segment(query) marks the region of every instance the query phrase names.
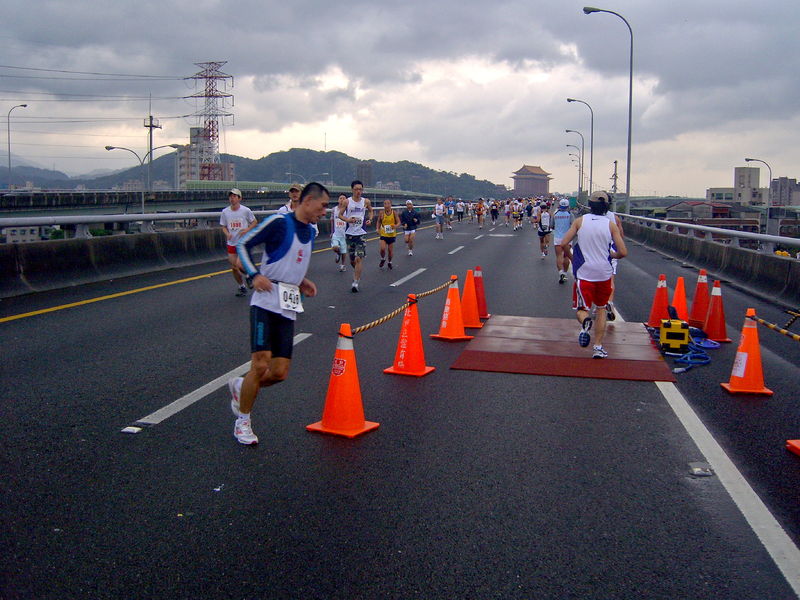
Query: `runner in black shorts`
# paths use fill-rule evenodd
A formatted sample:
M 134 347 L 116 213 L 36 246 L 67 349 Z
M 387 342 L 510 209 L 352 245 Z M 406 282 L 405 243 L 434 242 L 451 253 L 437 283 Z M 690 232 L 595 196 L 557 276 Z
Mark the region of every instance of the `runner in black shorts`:
M 262 352 L 270 352 L 272 357 L 290 359 L 292 358 L 294 331 L 294 320 L 252 304 L 250 308 L 251 318 L 251 353 Z

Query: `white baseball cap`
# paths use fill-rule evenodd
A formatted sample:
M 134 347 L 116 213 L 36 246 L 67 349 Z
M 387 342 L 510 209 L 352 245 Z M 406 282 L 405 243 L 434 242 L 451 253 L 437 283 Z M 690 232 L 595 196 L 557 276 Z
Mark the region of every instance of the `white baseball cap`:
M 237 188 L 232 188 L 229 193 L 229 195 L 232 194 L 239 196 L 241 199 L 242 197 L 242 192 Z

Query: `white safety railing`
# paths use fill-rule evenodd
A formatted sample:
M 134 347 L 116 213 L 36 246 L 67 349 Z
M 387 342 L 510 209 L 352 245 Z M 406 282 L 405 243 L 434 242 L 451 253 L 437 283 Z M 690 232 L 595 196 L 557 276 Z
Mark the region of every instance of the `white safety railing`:
M 153 222 L 186 221 L 193 223 L 192 228 L 205 229 L 218 226 L 221 212 L 189 212 L 187 213 L 160 213 L 89 215 L 79 216 L 73 215 L 0 218 L 0 229 L 11 227 L 33 227 L 71 225 L 75 225 L 75 238 L 88 238 L 92 237 L 89 226 L 93 224 L 141 222 L 140 231 L 146 233 L 155 233 Z M 279 210 L 253 210 L 254 215 L 261 217 L 275 214 Z M 414 207 L 420 209 L 430 208 L 434 205 L 423 205 Z M 395 206 L 395 210 L 399 210 L 405 207 Z M 375 211 L 379 211 L 381 207 L 374 207 Z
M 800 247 L 800 238 L 796 238 L 763 234 L 708 226 L 682 222 L 616 213 L 626 222 L 639 222 L 650 228 L 656 228 L 674 235 L 689 235 L 689 231 L 699 231 L 717 237 L 725 237 L 735 239 L 738 245 L 739 240 L 745 239 L 758 241 L 764 246 L 771 244 L 778 244 L 793 247 Z M 672 227 L 671 231 L 667 231 L 665 227 Z M 710 242 L 715 240 L 702 237 Z M 765 251 L 771 251 L 768 247 L 764 247 Z M 679 230 L 687 230 L 685 234 Z

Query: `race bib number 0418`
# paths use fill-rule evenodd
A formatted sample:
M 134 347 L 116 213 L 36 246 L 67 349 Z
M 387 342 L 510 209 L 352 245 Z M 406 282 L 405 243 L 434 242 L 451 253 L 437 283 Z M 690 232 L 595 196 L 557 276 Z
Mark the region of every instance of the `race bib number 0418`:
M 280 303 L 281 308 L 285 310 L 289 310 L 300 313 L 305 311 L 303 310 L 301 294 L 298 286 L 282 282 L 278 282 L 278 287 Z

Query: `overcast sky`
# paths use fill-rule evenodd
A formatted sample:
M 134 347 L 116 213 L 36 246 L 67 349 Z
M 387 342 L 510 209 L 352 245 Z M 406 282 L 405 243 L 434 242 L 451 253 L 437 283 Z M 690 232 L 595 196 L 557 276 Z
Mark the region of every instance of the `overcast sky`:
M 594 109 L 594 187 L 609 188 L 614 159 L 619 161 L 620 189 L 624 191 L 630 36 L 623 20 L 610 13 L 583 14 L 584 3 L 571 0 L 426 0 L 347 2 L 324 0 L 172 0 L 100 3 L 86 0 L 53 0 L 11 5 L 7 0 L 0 42 L 0 115 L 16 104 L 29 104 L 12 112 L 12 154 L 29 162 L 75 174 L 139 164 L 129 152 L 103 150 L 104 145 L 120 145 L 146 153 L 148 96 L 152 94 L 152 113 L 164 127 L 155 131 L 154 144 L 187 143 L 192 114 L 203 105 L 182 98 L 201 90 L 185 78 L 199 71 L 194 62 L 227 61 L 222 71 L 233 76 L 233 119 L 222 120 L 220 151 L 255 158 L 292 147 L 337 150 L 362 159 L 408 160 L 509 185 L 512 172 L 524 164 L 539 165 L 552 174 L 551 191 L 575 191 L 579 175 L 565 144 L 581 145 L 579 136 L 564 131 L 573 128 L 584 133 L 587 180 L 589 168 L 590 114 L 586 105 L 565 102 L 568 96 L 586 101 Z M 748 155 L 768 161 L 775 176 L 798 177 L 800 106 L 799 0 L 770 0 L 762 4 L 737 0 L 598 0 L 598 7 L 623 14 L 635 32 L 631 194 L 703 196 L 707 187 L 733 186 L 733 169 Z M 74 72 L 126 75 L 112 77 Z

